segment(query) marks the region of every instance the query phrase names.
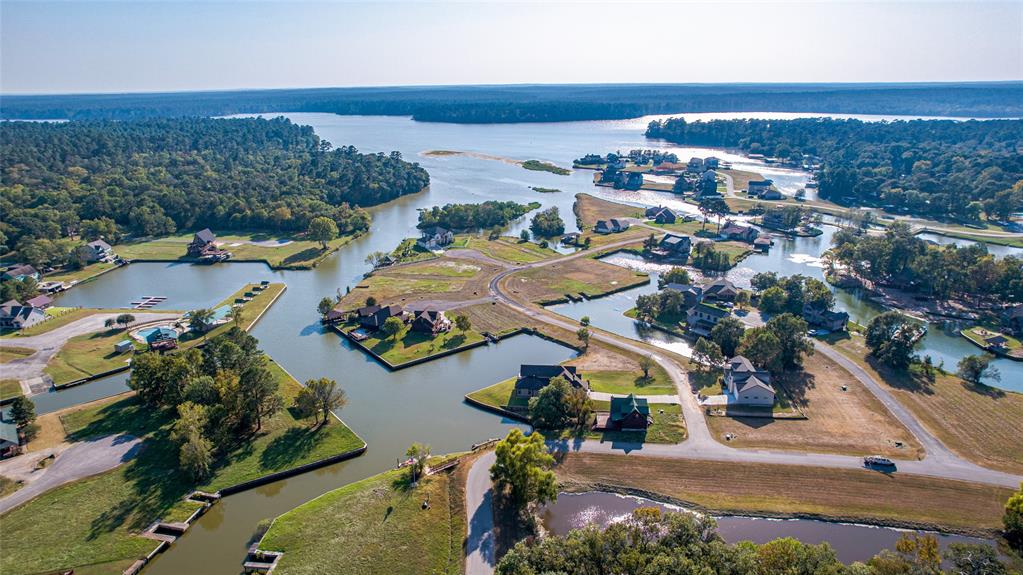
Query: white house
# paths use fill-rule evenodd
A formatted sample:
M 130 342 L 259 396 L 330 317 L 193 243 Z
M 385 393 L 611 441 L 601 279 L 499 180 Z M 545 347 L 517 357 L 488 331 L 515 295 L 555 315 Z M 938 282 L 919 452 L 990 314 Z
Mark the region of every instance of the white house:
M 452 231 L 438 226 L 424 229 L 421 236 L 417 241 L 418 244 L 426 249 L 435 250 L 452 243 L 454 239 L 454 235 Z
M 39 323 L 45 320 L 47 316 L 42 308 L 24 305 L 15 300 L 11 300 L 0 305 L 0 328 L 7 329 L 22 329 L 30 327 Z
M 724 386 L 729 398 L 729 403 L 758 406 L 773 406 L 775 399 L 775 391 L 770 382 L 770 372 L 756 369 L 748 359 L 742 356 L 735 356 L 728 361 L 724 371 Z

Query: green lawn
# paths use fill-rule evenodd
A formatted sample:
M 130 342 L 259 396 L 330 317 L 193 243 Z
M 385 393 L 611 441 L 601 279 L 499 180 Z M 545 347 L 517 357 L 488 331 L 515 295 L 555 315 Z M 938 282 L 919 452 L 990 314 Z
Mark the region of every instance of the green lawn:
M 1007 340 L 1004 347 L 1004 351 L 1011 355 L 1019 355 L 1023 349 L 1023 344 L 1017 339 L 1007 334 L 992 330 L 979 326 L 975 326 L 970 328 L 964 329 L 960 332 L 963 336 L 985 350 L 988 348 L 988 344 L 985 340 L 990 337 L 998 335 L 1003 337 Z
M 567 429 L 560 432 L 552 432 L 551 436 L 558 436 L 562 438 L 577 438 L 581 436 L 590 439 L 595 439 L 607 442 L 626 442 L 675 444 L 684 441 L 687 435 L 684 420 L 681 413 L 681 407 L 677 404 L 650 404 L 651 414 L 653 421 L 645 432 L 623 432 L 619 431 L 601 432 L 588 429 Z M 607 412 L 610 408 L 610 401 L 594 401 L 594 410 Z
M 406 238 L 392 251 L 390 255 L 398 263 L 409 263 L 434 259 L 438 257 L 433 252 L 419 246 L 416 239 L 412 238 Z
M 44 276 L 42 281 L 57 281 L 65 283 L 77 282 L 81 282 L 101 274 L 118 266 L 112 262 L 96 262 L 85 266 L 77 270 L 63 270 Z
M 513 395 L 515 382 L 518 377 L 513 377 L 495 384 L 473 392 L 467 395 L 469 398 L 494 407 L 503 408 L 508 406 L 515 407 L 525 407 L 529 404 L 526 398 L 518 397 Z
M 182 499 L 195 488 L 212 491 L 362 447 L 363 441 L 347 427 L 332 418 L 325 427 L 311 428 L 310 421 L 296 421 L 287 408 L 268 420 L 255 438 L 220 459 L 209 481 L 197 486 L 177 468 L 177 446 L 169 438 L 172 421 L 171 413 L 146 407 L 133 396 L 121 400 L 74 412 L 61 418 L 65 429 L 73 440 L 124 432 L 146 439 L 145 447 L 134 460 L 114 470 L 57 488 L 1 516 L 4 529 L 0 531 L 0 572 L 13 575 L 46 572 L 87 566 L 88 573 L 119 574 L 134 560 L 155 547 L 155 542 L 133 535 L 158 519 L 181 520 L 196 507 Z M 271 367 L 279 378 L 286 405 L 290 404 L 301 386 L 274 363 Z
M 361 343 L 393 366 L 397 366 L 411 361 L 427 357 L 466 345 L 475 343 L 484 340 L 483 336 L 474 330 L 470 330 L 464 333 L 455 329 L 433 336 L 408 329 L 398 340 L 388 338 L 378 331 Z
M 274 572 L 281 575 L 348 574 L 460 574 L 464 567 L 464 552 L 462 546 L 466 531 L 464 504 L 464 477 L 459 473 L 442 472 L 422 480 L 414 490 L 408 486 L 408 469 L 388 471 L 327 493 L 278 517 L 259 545 L 261 549 L 284 552 Z M 429 507 L 423 510 L 422 503 L 428 499 Z
M 549 172 L 558 175 L 571 175 L 571 170 L 559 167 L 551 163 L 533 159 L 535 160 L 528 160 L 522 163 L 522 167 L 528 170 Z
M 43 334 L 68 324 L 72 322 L 97 313 L 106 312 L 123 311 L 127 313 L 134 313 L 138 310 L 126 309 L 110 309 L 102 310 L 91 308 L 77 308 L 57 307 L 47 309 L 46 312 L 50 319 L 25 329 L 14 332 L 5 332 L 2 337 L 9 338 L 25 337 Z
M 531 263 L 559 256 L 559 253 L 549 248 L 541 248 L 537 243 L 529 242 L 524 242 L 517 238 L 503 236 L 495 240 L 489 240 L 485 238 L 474 236 L 459 236 L 449 248 L 459 247 L 476 250 L 492 258 L 512 263 Z
M 659 365 L 650 370 L 650 377 L 644 378 L 640 371 L 600 371 L 586 372 L 582 374 L 585 379 L 589 381 L 593 391 L 625 395 L 632 393 L 639 395 L 677 395 L 677 390 L 665 371 Z
M 0 400 L 6 399 L 22 395 L 22 391 L 20 383 L 17 379 L 0 379 Z
M 35 353 L 35 349 L 13 346 L 0 347 L 0 364 L 6 363 L 10 361 L 27 357 Z
M 481 266 L 462 260 L 446 260 L 435 263 L 402 268 L 400 272 L 404 274 L 427 275 L 432 275 L 456 278 L 469 278 L 474 276 L 481 270 Z
M 262 233 L 217 235 L 217 241 L 221 248 L 231 252 L 235 261 L 262 261 L 276 269 L 300 269 L 313 267 L 326 256 L 351 240 L 353 236 L 343 236 L 335 239 L 328 243 L 328 248 L 324 251 L 318 242 L 289 237 L 280 237 Z M 121 244 L 114 247 L 116 253 L 125 259 L 162 260 L 187 260 L 186 249 L 193 236 L 192 232 L 175 235 L 143 242 Z M 249 242 L 282 241 L 290 243 L 275 246 L 257 245 Z
M 653 324 L 672 333 L 681 336 L 685 334 L 679 324 L 685 322 L 686 317 L 681 315 L 677 316 L 662 314 L 663 315 L 655 319 Z M 631 308 L 622 314 L 633 319 L 638 319 L 638 312 L 636 308 Z

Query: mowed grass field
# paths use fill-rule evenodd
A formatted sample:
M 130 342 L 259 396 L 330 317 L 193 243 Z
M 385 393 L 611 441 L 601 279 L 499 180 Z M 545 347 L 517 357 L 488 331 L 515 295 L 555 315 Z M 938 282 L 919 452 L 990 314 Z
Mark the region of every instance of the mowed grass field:
M 457 237 L 454 243 L 450 245 L 447 249 L 472 249 L 492 258 L 514 264 L 531 263 L 559 256 L 559 253 L 549 248 L 543 248 L 535 242 L 525 242 L 513 237 L 503 236 L 495 240 L 490 240 L 481 236 L 471 235 Z M 560 238 L 552 238 L 552 242 L 560 241 Z
M 807 416 L 805 420 L 729 417 L 707 417 L 709 428 L 719 441 L 724 442 L 724 435 L 731 433 L 734 437 L 728 444 L 736 447 L 780 449 L 802 451 L 859 455 L 881 454 L 901 459 L 918 459 L 924 452 L 910 432 L 897 421 L 876 397 L 845 370 L 820 353 L 804 359 L 805 372 L 788 374 L 784 377 L 772 379 L 772 383 L 782 385 L 791 403 Z M 896 442 L 902 442 L 903 448 L 896 447 Z
M 454 328 L 450 331 L 441 333 L 435 336 L 406 329 L 405 333 L 396 339 L 389 338 L 380 332 L 375 332 L 367 340 L 360 342 L 393 366 L 399 366 L 406 363 L 483 341 L 483 336 L 475 330 L 469 330 L 463 333 Z
M 502 269 L 492 263 L 469 259 L 442 256 L 431 260 L 379 269 L 374 272 L 343 297 L 338 305 L 339 309 L 350 311 L 365 306 L 368 298 L 373 296 L 380 305 L 397 304 L 404 306 L 414 302 L 437 302 L 446 301 L 461 302 L 488 296 L 488 281 Z
M 571 490 L 612 489 L 637 491 L 685 504 L 695 505 L 716 513 L 750 513 L 789 516 L 798 514 L 856 521 L 891 523 L 986 533 L 1000 528 L 1003 506 L 1013 490 L 999 487 L 919 476 L 887 475 L 872 471 L 709 461 L 600 454 L 570 453 L 555 468 L 560 483 Z M 736 490 L 735 485 L 755 485 L 756 489 Z
M 463 572 L 465 560 L 463 544 L 466 534 L 464 487 L 472 457 L 458 464 L 454 469 L 425 477 L 414 490 L 408 484 L 409 469 L 388 471 L 327 493 L 277 517 L 260 544 L 260 549 L 285 552 L 274 572 L 281 575 L 358 574 L 402 575 L 437 574 L 457 575 Z M 430 507 L 424 509 L 421 504 L 427 499 Z
M 1012 473 L 1023 474 L 1023 426 L 1012 422 L 1023 422 L 1023 394 L 982 386 L 973 386 L 950 374 L 940 374 L 933 384 L 925 381 L 919 374 L 898 373 L 868 358 L 863 337 L 855 334 L 848 338 L 832 342 L 833 346 L 856 362 L 883 384 L 936 436 L 947 446 L 961 456 L 980 465 Z
M 315 266 L 321 259 L 351 240 L 352 236 L 343 236 L 330 241 L 326 250 L 322 249 L 319 242 L 305 240 L 300 237 L 283 236 L 279 237 L 263 233 L 244 233 L 236 234 L 217 235 L 218 246 L 232 253 L 234 261 L 263 261 L 274 268 L 307 268 Z M 142 242 L 125 243 L 114 246 L 114 251 L 124 259 L 133 260 L 137 259 L 166 261 L 187 260 L 186 253 L 187 247 L 194 235 L 189 232 Z
M 43 281 L 57 281 L 65 283 L 76 282 L 81 282 L 94 277 L 118 266 L 112 262 L 96 262 L 85 266 L 77 270 L 64 270 L 44 276 Z
M 650 277 L 642 272 L 637 272 L 587 257 L 582 257 L 562 262 L 558 262 L 517 272 L 504 279 L 504 284 L 513 295 L 537 303 L 541 303 L 562 300 L 567 296 L 585 296 L 591 298 L 619 290 L 648 283 Z
M 212 491 L 362 447 L 365 443 L 345 425 L 332 418 L 325 427 L 311 427 L 312 420 L 295 420 L 290 409 L 283 409 L 267 421 L 251 441 L 219 458 L 209 480 L 198 486 L 178 467 L 178 445 L 169 438 L 173 419 L 170 412 L 146 407 L 133 395 L 112 401 L 92 403 L 87 408 L 68 412 L 59 420 L 70 440 L 127 432 L 146 441 L 137 458 L 114 470 L 56 488 L 0 516 L 4 528 L 0 532 L 0 573 L 15 575 L 74 569 L 78 572 L 118 575 L 137 558 L 155 547 L 155 542 L 134 535 L 156 520 L 183 521 L 196 507 L 182 499 L 194 489 Z M 286 407 L 291 405 L 301 385 L 275 364 L 269 364 L 278 379 Z

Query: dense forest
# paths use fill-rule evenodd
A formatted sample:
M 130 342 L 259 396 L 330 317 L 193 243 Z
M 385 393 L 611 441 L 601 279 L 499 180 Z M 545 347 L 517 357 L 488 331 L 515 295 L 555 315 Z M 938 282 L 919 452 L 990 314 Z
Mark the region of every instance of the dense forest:
M 460 231 L 475 229 L 490 228 L 497 226 L 503 227 L 513 220 L 522 216 L 534 209 L 540 207 L 540 203 L 521 204 L 511 201 L 501 201 L 492 200 L 477 204 L 449 204 L 442 206 L 434 206 L 430 209 L 420 210 L 418 228 L 423 229 L 435 226 L 439 226 L 453 230 Z
M 0 127 L 0 214 L 0 244 L 21 249 L 34 240 L 48 242 L 80 234 L 87 239 L 102 237 L 112 242 L 121 232 L 143 237 L 201 228 L 295 232 L 306 230 L 311 219 L 322 215 L 336 220 L 341 234 L 367 229 L 370 218 L 361 208 L 420 191 L 429 183 L 429 175 L 419 165 L 403 161 L 400 154 L 363 154 L 348 145 L 337 148 L 317 137 L 311 128 L 282 119 L 160 119 L 124 122 L 110 121 L 55 123 L 11 122 Z
M 691 112 L 812 112 L 997 117 L 1023 116 L 1023 82 L 999 82 L 989 83 L 919 84 L 615 84 L 397 87 L 381 88 L 344 88 L 138 94 L 59 95 L 47 96 L 3 96 L 0 100 L 0 116 L 7 119 L 126 119 L 192 116 L 216 116 L 242 113 L 323 112 L 350 115 L 405 115 L 421 121 L 471 123 L 539 122 L 635 118 L 643 115 Z
M 1023 120 L 869 122 L 820 118 L 788 120 L 727 120 L 704 122 L 687 122 L 680 117 L 650 123 L 646 136 L 687 145 L 735 148 L 748 152 L 802 162 L 804 155 L 820 160 L 818 175 L 820 197 L 845 204 L 886 206 L 915 214 L 978 221 L 984 212 L 993 219 L 1006 220 L 1012 212 L 1023 209 Z

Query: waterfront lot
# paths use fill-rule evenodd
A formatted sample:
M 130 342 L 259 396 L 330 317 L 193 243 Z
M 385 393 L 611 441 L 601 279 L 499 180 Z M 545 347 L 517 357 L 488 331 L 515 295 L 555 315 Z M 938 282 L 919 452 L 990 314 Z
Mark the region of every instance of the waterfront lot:
M 477 235 L 459 235 L 447 249 L 470 249 L 478 251 L 486 256 L 509 263 L 516 264 L 530 263 L 559 256 L 558 252 L 548 248 L 542 248 L 539 244 L 532 242 L 524 242 L 517 238 L 503 236 L 495 240 L 490 240 Z M 558 241 L 557 237 L 550 241 Z
M 441 333 L 435 336 L 406 329 L 405 333 L 395 339 L 391 338 L 380 332 L 374 332 L 365 340 L 359 343 L 383 359 L 393 367 L 397 366 L 438 354 L 483 341 L 483 336 L 475 330 L 469 330 L 463 333 L 454 329 L 450 331 Z
M 609 489 L 632 490 L 721 513 L 820 516 L 855 521 L 877 522 L 988 533 L 1001 527 L 1000 520 L 1005 501 L 1011 493 L 1011 489 L 971 483 L 897 474 L 887 475 L 873 471 L 694 460 L 579 453 L 570 453 L 556 468 L 559 482 L 572 490 Z M 751 490 L 735 489 L 738 485 L 756 486 Z
M 266 421 L 254 438 L 225 455 L 214 466 L 211 478 L 198 486 L 179 470 L 177 444 L 170 439 L 171 413 L 143 406 L 134 395 L 94 403 L 63 415 L 59 421 L 70 440 L 124 433 L 145 439 L 144 447 L 137 458 L 114 470 L 54 489 L 0 517 L 5 527 L 0 533 L 0 546 L 5 550 L 0 559 L 0 571 L 12 574 L 45 572 L 74 568 L 78 572 L 119 574 L 134 560 L 154 547 L 155 542 L 134 535 L 156 520 L 183 521 L 196 507 L 182 499 L 194 489 L 212 491 L 362 447 L 363 441 L 345 425 L 332 418 L 324 427 L 311 427 L 311 420 L 296 420 L 288 408 Z M 275 364 L 270 364 L 288 406 L 301 386 Z
M 1023 420 L 1023 394 L 982 386 L 973 386 L 950 374 L 939 374 L 934 383 L 927 382 L 920 373 L 898 373 L 867 357 L 867 349 L 862 337 L 855 334 L 849 337 L 832 339 L 832 345 L 862 367 L 891 392 L 939 439 L 959 455 L 980 465 L 1013 473 L 1023 473 L 1023 426 L 1011 424 Z
M 580 193 L 575 196 L 576 202 L 573 208 L 581 229 L 591 229 L 598 220 L 605 220 L 613 218 L 643 218 L 645 209 L 637 207 L 601 199 L 586 193 Z
M 564 300 L 569 297 L 585 297 L 590 298 L 648 283 L 648 275 L 586 257 L 582 257 L 566 261 L 520 271 L 507 277 L 504 281 L 512 294 L 536 303 L 546 303 Z
M 217 244 L 223 249 L 233 253 L 233 261 L 264 261 L 273 268 L 285 268 L 300 269 L 313 267 L 326 256 L 351 240 L 351 236 L 343 236 L 330 241 L 326 250 L 321 249 L 320 243 L 299 238 L 285 237 L 272 237 L 264 233 L 242 233 L 240 234 L 217 235 Z M 174 235 L 142 242 L 127 243 L 114 246 L 114 252 L 126 260 L 187 261 L 186 250 L 193 237 L 192 232 Z
M 794 406 L 808 417 L 802 420 L 737 417 L 707 417 L 709 428 L 720 441 L 736 447 L 765 448 L 860 455 L 881 454 L 897 458 L 918 459 L 924 452 L 910 432 L 904 428 L 868 390 L 847 372 L 822 354 L 817 354 L 804 360 L 805 371 L 787 374 L 771 382 L 782 387 Z M 734 439 L 726 442 L 723 437 L 731 433 Z M 895 442 L 901 442 L 904 447 L 898 448 Z
M 502 269 L 498 265 L 481 260 L 446 256 L 431 260 L 379 269 L 363 280 L 339 301 L 339 308 L 350 312 L 365 305 L 368 297 L 372 297 L 381 305 L 397 303 L 405 306 L 418 302 L 441 304 L 446 307 L 470 300 L 478 299 L 488 295 L 488 281 Z
M 346 574 L 460 574 L 465 564 L 463 546 L 466 530 L 464 494 L 466 475 L 474 457 L 470 456 L 451 470 L 424 477 L 415 488 L 409 486 L 409 469 L 387 471 L 329 492 L 278 517 L 259 545 L 262 550 L 285 551 L 274 572 L 282 575 L 319 573 Z M 435 456 L 429 463 L 437 466 L 443 459 Z M 422 503 L 428 500 L 429 506 L 424 509 Z

